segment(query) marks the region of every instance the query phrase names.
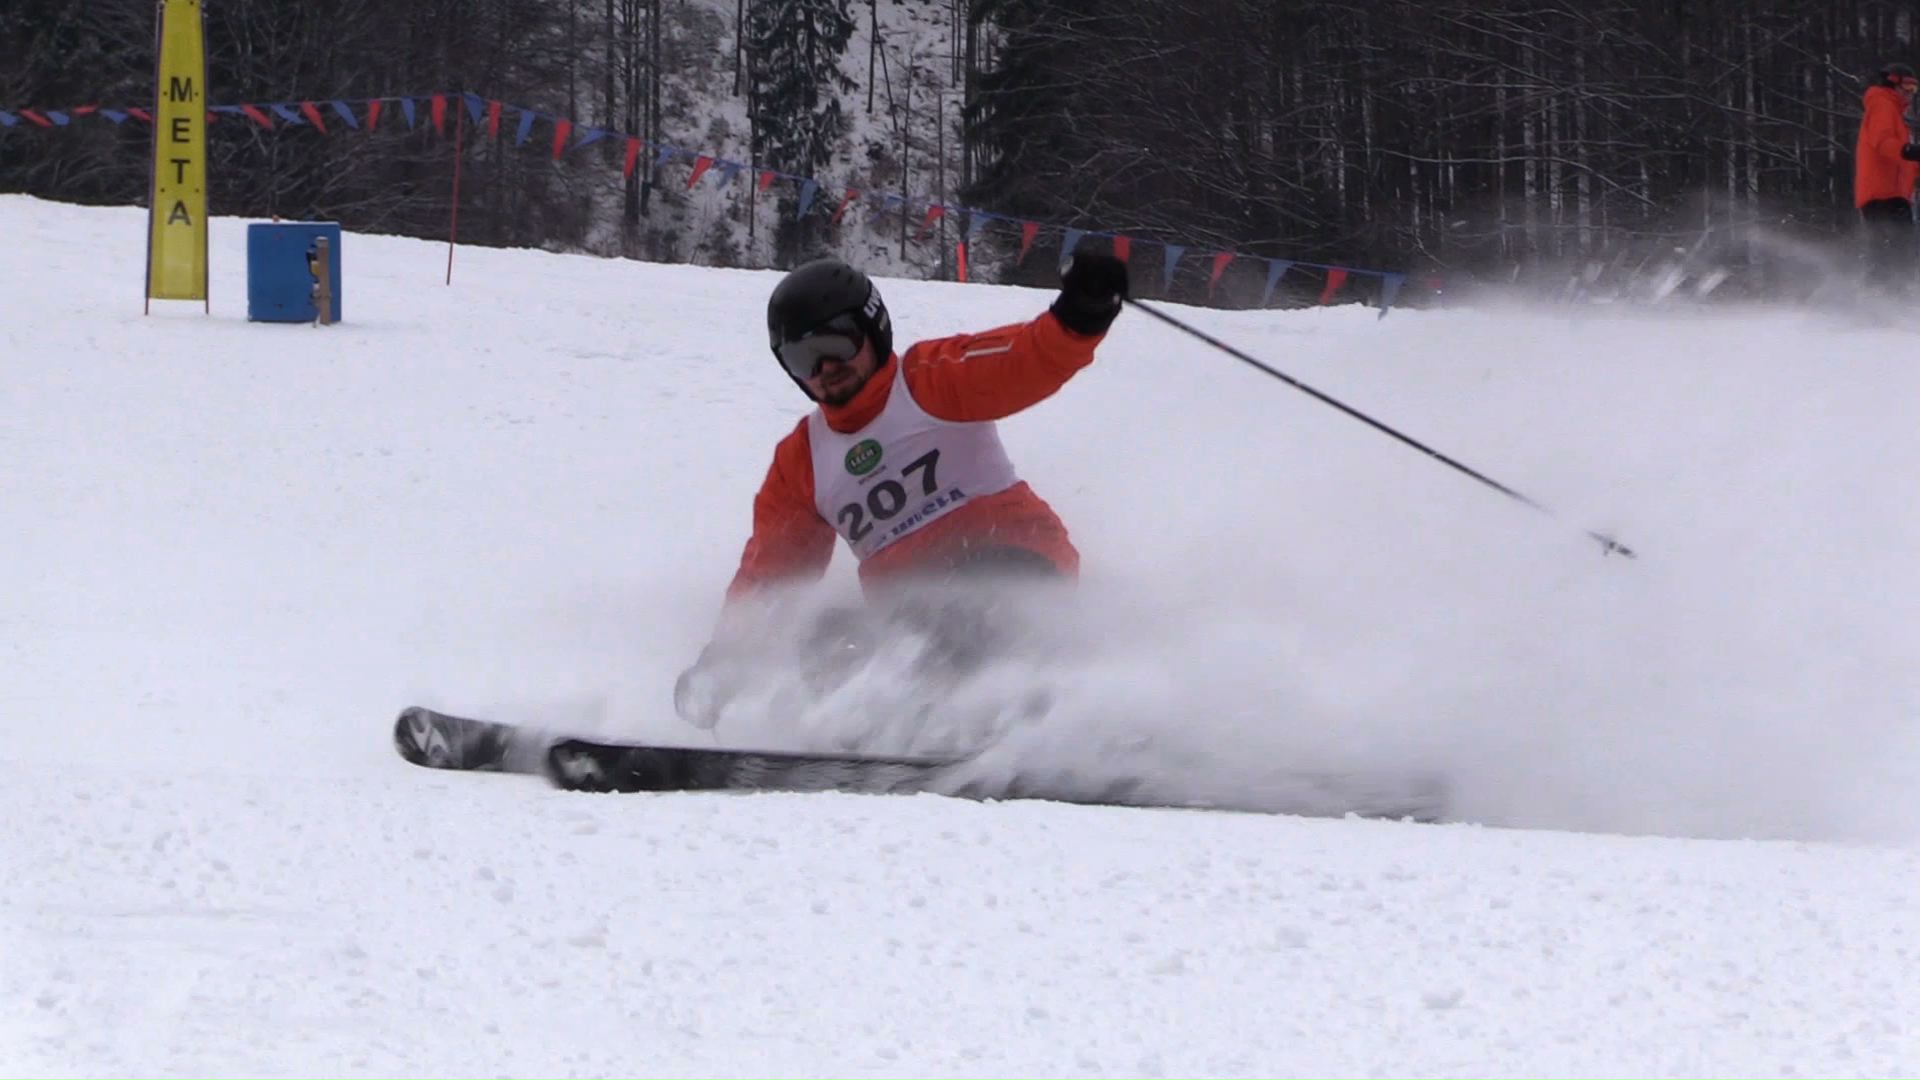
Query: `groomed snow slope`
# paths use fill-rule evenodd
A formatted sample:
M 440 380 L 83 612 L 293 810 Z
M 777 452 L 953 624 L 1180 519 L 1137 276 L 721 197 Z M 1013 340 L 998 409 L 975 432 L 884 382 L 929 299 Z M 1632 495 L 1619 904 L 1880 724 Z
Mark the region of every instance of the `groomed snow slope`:
M 437 775 L 400 764 L 385 742 L 392 713 L 408 702 L 639 737 L 686 740 L 665 691 L 708 631 L 772 445 L 805 405 L 765 352 L 759 313 L 775 275 L 463 248 L 449 289 L 441 245 L 348 236 L 343 325 L 327 329 L 246 323 L 242 222 L 215 222 L 214 316 L 182 304 L 139 315 L 144 211 L 79 208 L 0 197 L 0 708 L 0 1073 L 73 1075 L 1896 1074 L 1920 1073 L 1920 784 L 1920 508 L 1919 370 L 1910 330 L 1875 313 L 1529 311 L 1177 313 L 1556 508 L 1537 515 L 1132 312 L 1063 393 L 1002 427 L 1017 464 L 1071 524 L 1087 560 L 1080 598 L 1057 616 L 1099 656 L 1051 673 L 1058 705 L 1024 745 L 1038 759 L 1103 771 L 1160 767 L 1197 789 L 1252 781 L 1269 762 L 1448 771 L 1466 824 L 1443 826 L 905 797 L 571 797 L 522 778 Z M 1030 318 L 1048 299 L 1031 290 L 885 281 L 901 341 Z M 762 745 L 821 737 L 767 719 L 721 736 Z M 1614 531 L 1643 557 L 1602 558 L 1586 527 Z M 823 590 L 853 595 L 844 553 Z

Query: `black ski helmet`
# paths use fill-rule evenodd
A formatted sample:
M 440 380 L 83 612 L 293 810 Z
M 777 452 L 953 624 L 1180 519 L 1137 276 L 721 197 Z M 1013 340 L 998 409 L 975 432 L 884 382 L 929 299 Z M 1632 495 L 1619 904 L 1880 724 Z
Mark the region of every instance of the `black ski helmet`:
M 1879 72 L 1879 78 L 1882 85 L 1896 87 L 1905 80 L 1916 78 L 1915 69 L 1909 64 L 1902 62 L 1891 62 L 1884 65 Z
M 882 364 L 891 355 L 892 335 L 889 316 L 880 294 L 867 275 L 834 257 L 812 260 L 790 271 L 775 288 L 768 301 L 767 316 L 770 347 L 778 361 L 780 346 L 799 339 L 840 315 L 849 315 Z M 795 377 L 796 384 L 806 387 Z

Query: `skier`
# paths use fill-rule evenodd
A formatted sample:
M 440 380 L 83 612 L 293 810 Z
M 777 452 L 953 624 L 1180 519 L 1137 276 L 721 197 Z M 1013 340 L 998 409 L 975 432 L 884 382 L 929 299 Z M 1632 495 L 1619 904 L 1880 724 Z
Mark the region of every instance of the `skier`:
M 817 259 L 791 271 L 772 292 L 767 307 L 768 344 L 785 372 L 816 405 L 775 448 L 772 464 L 753 503 L 753 529 L 726 595 L 728 608 L 773 586 L 819 579 L 829 565 L 837 536 L 852 550 L 869 596 L 892 585 L 970 579 L 1073 579 L 1080 559 L 1060 518 L 1015 472 L 994 422 L 1048 398 L 1094 359 L 1094 350 L 1116 317 L 1129 288 L 1126 264 L 1110 254 L 1079 254 L 1064 265 L 1060 292 L 1047 312 L 1027 323 L 921 342 L 896 355 L 887 307 L 869 277 L 837 259 Z M 721 632 L 675 687 L 680 714 L 697 723 L 713 722 L 699 675 L 724 650 L 725 614 Z
M 1869 280 L 1879 288 L 1906 287 L 1913 272 L 1915 237 L 1912 201 L 1916 178 L 1920 178 L 1920 145 L 1914 144 L 1904 115 L 1920 85 L 1913 66 L 1897 62 L 1884 65 L 1875 82 L 1864 91 L 1863 115 L 1856 148 L 1855 171 L 1855 197 L 1866 239 Z

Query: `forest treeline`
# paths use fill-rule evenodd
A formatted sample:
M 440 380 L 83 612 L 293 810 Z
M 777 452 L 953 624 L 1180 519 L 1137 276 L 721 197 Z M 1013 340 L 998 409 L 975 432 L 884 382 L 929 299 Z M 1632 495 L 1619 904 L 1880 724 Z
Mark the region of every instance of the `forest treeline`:
M 1852 150 L 1865 80 L 1885 61 L 1914 59 L 1914 0 L 951 0 L 207 0 L 211 98 L 217 101 L 329 99 L 460 90 L 656 140 L 735 153 L 758 169 L 816 175 L 1062 226 L 1212 250 L 1502 279 L 1543 267 L 1632 263 L 1653 253 L 1752 228 L 1812 239 L 1841 236 L 1852 226 Z M 784 265 L 821 250 L 887 249 L 929 273 L 953 273 L 946 245 L 871 224 L 831 223 L 834 198 L 816 200 L 802 219 L 791 191 L 745 192 L 723 222 L 689 213 L 685 193 L 646 163 L 623 177 L 617 140 L 591 150 L 608 168 L 481 139 L 468 148 L 460 230 L 470 242 L 583 248 L 650 258 Z M 353 228 L 444 238 L 450 159 L 446 146 L 395 125 L 359 139 L 218 123 L 211 132 L 216 212 L 334 218 Z M 152 97 L 153 0 L 14 0 L 0 9 L 0 107 L 144 101 Z M 93 123 L 54 133 L 0 129 L 0 189 L 87 202 L 137 203 L 146 197 L 145 129 Z M 1011 274 L 1012 243 L 973 270 Z M 1197 260 L 1172 287 L 1198 292 L 1207 271 Z

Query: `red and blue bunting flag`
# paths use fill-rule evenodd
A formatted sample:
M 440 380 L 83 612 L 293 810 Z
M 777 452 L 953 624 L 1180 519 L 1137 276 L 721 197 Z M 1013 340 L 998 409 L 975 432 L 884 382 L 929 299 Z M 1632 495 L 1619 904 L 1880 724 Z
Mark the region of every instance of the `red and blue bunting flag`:
M 1406 274 L 1390 272 L 1382 275 L 1382 281 L 1380 303 L 1380 318 L 1384 318 L 1387 312 L 1391 307 L 1406 278 Z
M 1269 269 L 1263 294 L 1262 306 L 1266 306 L 1270 301 L 1277 284 L 1283 275 L 1294 265 L 1292 261 L 1280 260 L 1269 260 Z
M 1186 249 L 1184 245 L 1164 244 L 1164 261 L 1162 283 L 1162 292 L 1170 291 L 1179 261 Z
M 1334 267 L 1328 269 L 1325 285 L 1319 297 L 1318 303 L 1322 305 L 1328 304 L 1347 279 L 1348 271 L 1344 268 Z
M 1235 258 L 1235 254 L 1231 252 L 1222 252 L 1214 255 L 1208 283 L 1208 294 L 1210 298 L 1224 271 L 1231 261 Z
M 859 197 L 859 189 L 848 188 L 845 195 L 830 218 L 830 223 L 837 226 L 842 220 L 848 209 Z
M 935 204 L 930 205 L 924 217 L 917 235 L 919 239 L 924 239 L 929 233 L 935 224 L 943 218 L 947 207 Z
M 1016 265 L 1022 264 L 1030 251 L 1036 239 L 1039 227 L 1038 223 L 1029 221 L 1023 221 L 1021 231 L 1021 244 L 1018 256 L 1016 260 Z

